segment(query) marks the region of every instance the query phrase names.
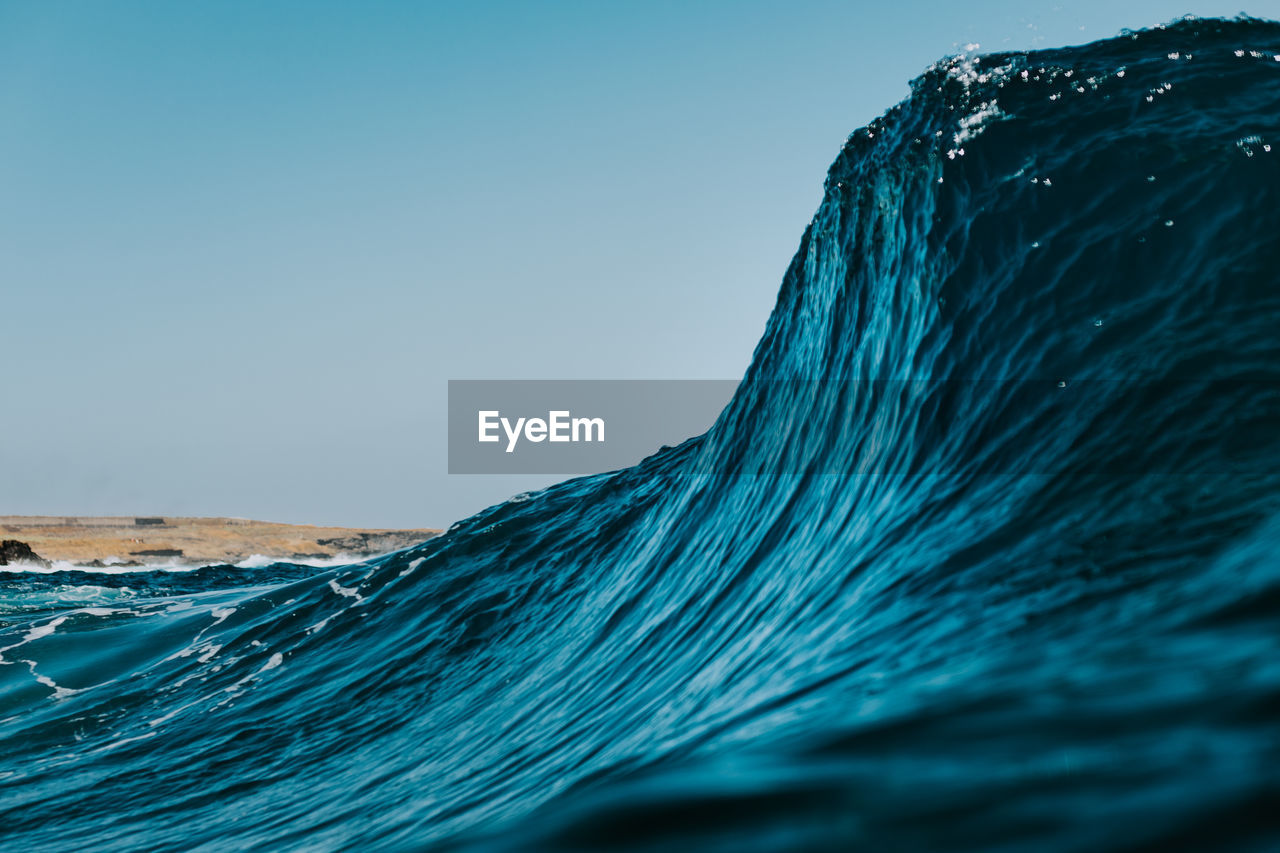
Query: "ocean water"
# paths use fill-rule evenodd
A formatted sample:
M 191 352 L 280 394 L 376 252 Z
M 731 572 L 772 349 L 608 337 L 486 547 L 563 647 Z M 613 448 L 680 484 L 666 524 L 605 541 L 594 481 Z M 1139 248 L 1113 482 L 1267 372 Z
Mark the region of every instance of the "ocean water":
M 347 567 L 220 567 L 185 573 L 0 575 L 0 848 L 16 850 L 997 850 L 1280 849 L 1280 24 L 1189 20 L 1071 49 L 948 58 L 914 81 L 910 98 L 845 142 L 740 389 L 710 432 L 619 472 L 576 479 L 486 510 L 421 546 Z

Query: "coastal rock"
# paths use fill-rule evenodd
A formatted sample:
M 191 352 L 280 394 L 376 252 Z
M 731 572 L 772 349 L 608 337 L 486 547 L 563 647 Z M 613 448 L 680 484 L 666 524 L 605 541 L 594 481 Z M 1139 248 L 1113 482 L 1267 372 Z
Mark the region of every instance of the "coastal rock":
M 363 555 L 379 554 L 411 547 L 422 542 L 426 538 L 421 531 L 371 531 L 355 533 L 351 535 L 328 538 L 321 538 L 316 540 L 317 545 L 336 549 L 340 552 Z
M 44 568 L 49 568 L 51 563 L 37 555 L 26 542 L 10 539 L 0 542 L 0 565 L 7 565 L 20 563 L 37 565 Z
M 152 516 L 77 517 L 73 516 L 0 516 L 0 537 L 21 540 L 33 550 L 56 565 L 64 562 L 87 568 L 163 563 L 177 563 L 186 566 L 237 564 L 253 556 L 269 561 L 328 560 L 342 557 L 357 559 L 418 544 L 440 532 L 432 529 L 404 530 L 370 529 L 297 525 L 228 518 L 188 518 Z M 317 539 L 340 544 L 321 544 Z

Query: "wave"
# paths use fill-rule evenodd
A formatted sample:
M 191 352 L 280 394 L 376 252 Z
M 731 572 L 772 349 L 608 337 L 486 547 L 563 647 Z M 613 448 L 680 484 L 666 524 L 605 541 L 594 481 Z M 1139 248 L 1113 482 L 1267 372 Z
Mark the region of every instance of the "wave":
M 0 573 L 21 574 L 55 574 L 75 572 L 104 574 L 108 575 L 164 572 L 185 573 L 216 565 L 225 565 L 235 568 L 247 569 L 264 568 L 279 564 L 281 560 L 260 554 L 254 554 L 235 563 L 222 564 L 206 563 L 168 563 L 160 562 L 141 564 L 112 557 L 98 563 L 80 564 L 66 560 L 53 560 L 46 565 L 27 562 L 18 562 L 0 566 Z M 327 568 L 352 564 L 351 554 L 333 557 L 310 558 L 289 563 L 314 568 Z
M 1190 19 L 1076 48 L 947 58 L 913 81 L 910 98 L 849 138 L 826 177 L 824 198 L 792 261 L 753 361 L 733 399 L 709 432 L 619 472 L 577 479 L 479 513 L 423 545 L 344 568 L 215 569 L 107 586 L 106 576 L 54 578 L 31 607 L 0 610 L 0 815 L 7 843 L 21 849 L 799 849 L 900 848 L 1088 850 L 1157 847 L 1261 849 L 1280 840 L 1273 813 L 1280 782 L 1276 621 L 1280 599 L 1280 24 Z M 37 576 L 4 578 L 3 596 L 18 596 Z

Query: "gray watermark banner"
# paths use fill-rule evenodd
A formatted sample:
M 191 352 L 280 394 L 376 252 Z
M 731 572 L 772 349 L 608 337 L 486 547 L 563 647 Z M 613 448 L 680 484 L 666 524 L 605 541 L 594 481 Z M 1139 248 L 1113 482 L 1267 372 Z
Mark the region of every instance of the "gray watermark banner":
M 1280 382 L 1270 378 L 1221 380 L 1188 378 L 1172 380 L 756 380 L 740 387 L 739 380 L 450 380 L 448 470 L 455 474 L 592 474 L 631 466 L 661 449 L 707 432 L 739 389 L 730 429 L 685 460 L 685 471 L 718 475 L 825 474 L 850 475 L 913 474 L 961 475 L 1254 473 L 1275 468 L 1280 450 Z
M 665 446 L 673 446 L 709 430 L 736 390 L 739 380 L 450 380 L 448 384 L 448 466 L 450 474 L 591 474 L 631 466 Z

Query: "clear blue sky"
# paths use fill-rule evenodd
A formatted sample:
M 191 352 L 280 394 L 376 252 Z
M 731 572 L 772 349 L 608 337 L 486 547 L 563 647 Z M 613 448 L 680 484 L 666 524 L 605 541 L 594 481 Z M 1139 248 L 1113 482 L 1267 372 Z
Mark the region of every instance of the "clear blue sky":
M 822 178 L 846 135 L 905 96 L 909 78 L 969 41 L 994 50 L 1080 43 L 1185 14 L 1280 16 L 1278 0 L 1135 0 L 916 2 L 467 2 L 4 2 L 0 14 L 0 513 L 234 515 L 286 521 L 377 526 L 441 526 L 543 480 L 447 476 L 444 433 L 447 378 L 737 378 L 746 367 L 798 238 L 820 199 Z

